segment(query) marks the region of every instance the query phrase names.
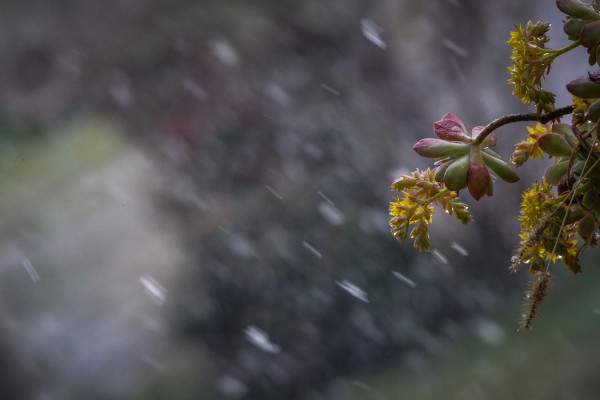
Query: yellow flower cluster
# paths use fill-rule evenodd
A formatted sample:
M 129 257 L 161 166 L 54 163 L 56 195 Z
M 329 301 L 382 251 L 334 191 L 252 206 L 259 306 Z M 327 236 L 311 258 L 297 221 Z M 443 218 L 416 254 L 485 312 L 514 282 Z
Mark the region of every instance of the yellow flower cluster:
M 455 201 L 458 197 L 457 193 L 446 188 L 443 182 L 435 182 L 434 171 L 428 169 L 424 171 L 417 170 L 408 175 L 403 175 L 392 183 L 392 189 L 400 193 L 402 197 L 394 197 L 394 201 L 390 203 L 390 213 L 391 217 L 390 224 L 392 233 L 399 242 L 404 241 L 408 235 L 409 226 L 415 225 L 409 236 L 414 239 L 414 245 L 421 251 L 429 251 L 429 243 L 428 224 L 432 222 L 432 217 L 435 213 L 434 204 L 440 205 L 444 211 L 452 214 L 464 224 L 472 221 L 472 216 L 467 210 L 467 205 Z
M 531 157 L 534 161 L 538 158 L 543 158 L 543 152 L 538 143 L 539 138 L 543 135 L 552 131 L 550 124 L 540 124 L 539 122 L 534 126 L 527 126 L 528 136 L 526 140 L 518 143 L 515 146 L 515 150 L 509 160 L 518 167 L 520 166 Z
M 547 215 L 552 212 L 552 200 L 555 196 L 552 192 L 552 186 L 545 181 L 542 183 L 536 182 L 532 184 L 531 188 L 526 191 L 522 194 L 521 211 L 519 218 L 523 230 L 519 236 L 523 239 L 527 239 L 528 235 L 527 233 L 534 229 L 534 227 L 544 220 Z
M 542 271 L 546 270 L 545 261 L 556 262 L 557 258 L 570 257 L 575 257 L 577 250 L 575 246 L 577 242 L 574 238 L 576 223 L 565 224 L 558 211 L 562 210 L 562 215 L 567 211 L 563 199 L 557 197 L 552 191 L 552 186 L 544 180 L 543 184 L 536 182 L 522 195 L 521 214 L 519 218 L 521 225 L 521 231 L 519 235 L 521 242 L 510 269 L 515 271 L 521 263 L 530 263 L 530 271 Z
M 508 82 L 514 85 L 513 94 L 520 98 L 525 104 L 534 103 L 537 107 L 538 112 L 550 111 L 554 109 L 555 94 L 541 89 L 541 81 L 550 70 L 551 64 L 555 57 L 551 50 L 545 48 L 545 44 L 549 39 L 546 34 L 550 25 L 546 23 L 538 22 L 534 25 L 530 20 L 524 30 L 522 25 L 515 26 L 516 30 L 510 33 L 510 39 L 506 42 L 513 48 L 511 56 L 513 66 L 508 67 L 511 76 Z
M 593 103 L 597 100 L 596 98 L 588 99 L 584 99 L 573 95 L 573 103 L 572 103 L 575 108 L 572 114 L 572 119 L 573 123 L 577 123 L 581 124 L 581 123 L 585 122 L 584 116 L 589 107 Z
M 592 103 L 598 99 L 591 98 L 593 99 L 583 99 L 576 96 L 573 96 L 573 103 L 572 103 L 575 108 L 575 109 L 580 111 L 585 112 L 590 105 Z
M 432 223 L 432 216 L 435 212 L 431 204 L 421 204 L 411 196 L 407 195 L 404 199 L 400 200 L 396 197 L 396 201 L 390 204 L 390 213 L 393 217 L 390 223 L 395 238 L 400 242 L 406 238 L 409 226 L 413 224 L 418 224 L 412 231 L 410 236 L 415 240 L 415 246 L 422 250 L 429 250 L 428 235 L 428 223 Z

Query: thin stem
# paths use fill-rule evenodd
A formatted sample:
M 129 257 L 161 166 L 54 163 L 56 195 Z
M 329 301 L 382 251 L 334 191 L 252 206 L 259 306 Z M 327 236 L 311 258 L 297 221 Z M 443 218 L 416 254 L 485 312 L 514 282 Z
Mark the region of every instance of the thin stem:
M 576 190 L 570 192 L 571 195 L 568 204 L 566 205 L 566 209 L 565 214 L 562 219 L 560 228 L 556 238 L 555 239 L 551 255 L 554 255 L 557 247 L 560 236 L 561 236 L 562 230 L 565 225 L 566 219 L 568 215 L 568 211 L 572 204 L 575 198 Z M 585 171 L 578 179 L 575 183 L 573 187 L 586 186 L 580 184 L 587 176 L 590 172 L 600 161 L 600 159 L 596 160 L 596 161 L 586 172 L 585 169 L 592 153 L 591 150 L 588 154 L 584 163 L 583 170 Z M 550 266 L 550 260 L 547 261 L 546 268 L 546 274 L 549 270 Z M 594 140 L 591 147 L 595 147 L 596 140 Z M 589 181 L 585 184 L 590 183 Z
M 484 127 L 472 144 L 481 144 L 486 137 L 496 129 L 504 125 L 516 122 L 525 121 L 538 121 L 542 123 L 546 123 L 555 119 L 572 113 L 575 107 L 571 105 L 565 107 L 559 108 L 544 114 L 532 113 L 528 113 L 510 114 L 496 119 Z
M 443 197 L 450 192 L 450 190 L 446 188 L 442 190 L 435 195 L 425 201 L 424 200 L 424 204 L 429 204 L 437 200 L 438 199 Z
M 562 219 L 560 228 L 555 239 L 554 244 L 552 250 L 550 254 L 550 258 L 547 262 L 545 272 L 548 273 L 550 266 L 550 260 L 551 262 L 553 256 L 555 256 L 555 252 L 560 238 L 564 228 L 569 209 L 571 206 L 575 197 L 576 196 L 571 196 L 569 201 L 567 205 L 566 206 L 565 214 Z
M 544 47 L 543 51 L 547 53 L 551 53 L 553 57 L 551 58 L 554 58 L 571 50 L 579 46 L 580 44 L 580 40 L 577 40 L 571 44 L 570 45 L 560 49 L 545 49 Z
M 562 201 L 568 201 L 566 200 L 572 196 L 576 196 L 581 194 L 589 189 L 592 184 L 590 181 L 586 182 L 582 184 L 579 184 L 579 180 L 573 185 L 574 189 L 571 191 L 567 193 L 557 197 L 556 199 Z M 599 158 L 592 166 L 593 167 L 597 165 L 600 160 Z M 587 176 L 587 172 L 585 176 L 586 178 Z

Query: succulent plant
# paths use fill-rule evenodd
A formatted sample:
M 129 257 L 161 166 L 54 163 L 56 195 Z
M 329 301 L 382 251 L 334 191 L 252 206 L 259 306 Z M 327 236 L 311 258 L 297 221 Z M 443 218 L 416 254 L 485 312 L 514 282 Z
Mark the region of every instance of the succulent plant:
M 549 24 L 541 22 L 518 25 L 508 41 L 512 49 L 509 83 L 514 85 L 513 93 L 525 103 L 535 105 L 536 113 L 505 115 L 484 126 L 473 127 L 470 133 L 458 117 L 448 112 L 432 126 L 437 137 L 421 139 L 412 148 L 421 156 L 435 159 L 433 170 L 418 171 L 397 179 L 391 187 L 404 197 L 397 197 L 390 207 L 392 232 L 400 242 L 406 238 L 408 225 L 417 224 L 411 235 L 420 250 L 429 250 L 427 225 L 431 222 L 436 203 L 465 223 L 472 219 L 466 205 L 458 202 L 460 190 L 466 188 L 475 201 L 493 193 L 494 175 L 511 184 L 520 179 L 513 168 L 491 149 L 498 141 L 493 131 L 504 125 L 521 121 L 537 121 L 536 125 L 528 126 L 526 139 L 518 142 L 509 160 L 519 168 L 527 161 L 546 158 L 555 161 L 546 168 L 541 182 L 535 182 L 522 195 L 520 222 L 520 243 L 512 258 L 509 270 L 515 271 L 523 264 L 528 264 L 532 279 L 526 298 L 526 309 L 521 326 L 529 329 L 549 286 L 551 264 L 560 260 L 572 274 L 582 273 L 581 255 L 588 247 L 600 245 L 598 230 L 600 226 L 600 145 L 598 138 L 600 119 L 600 73 L 590 73 L 566 83 L 566 88 L 573 96 L 573 104 L 555 108 L 555 94 L 541 87 L 556 58 L 578 47 L 584 47 L 589 55 L 587 62 L 591 65 L 600 64 L 600 0 L 588 4 L 577 0 L 556 0 L 557 7 L 567 16 L 563 28 L 572 43 L 561 49 L 547 49 Z M 573 113 L 572 123 L 560 122 L 561 118 Z

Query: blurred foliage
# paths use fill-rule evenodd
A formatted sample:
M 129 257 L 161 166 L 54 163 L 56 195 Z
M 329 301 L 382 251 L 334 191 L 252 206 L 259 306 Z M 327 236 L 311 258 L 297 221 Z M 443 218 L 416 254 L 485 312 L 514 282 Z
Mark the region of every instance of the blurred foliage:
M 496 400 L 509 398 L 518 399 L 594 399 L 598 390 L 598 381 L 594 379 L 598 353 L 595 332 L 600 321 L 595 286 L 599 273 L 590 269 L 587 281 L 575 282 L 566 271 L 556 273 L 561 285 L 547 301 L 544 317 L 537 322 L 535 330 L 524 335 L 515 329 L 501 331 L 501 335 L 485 333 L 495 331 L 495 326 L 488 320 L 474 321 L 473 333 L 458 340 L 435 357 L 428 358 L 408 371 L 403 365 L 389 368 L 378 374 L 364 374 L 358 384 L 345 387 L 332 394 L 330 398 L 337 400 L 351 400 L 369 397 L 397 399 L 405 398 L 428 399 L 485 399 Z M 508 311 L 497 321 L 502 325 L 514 324 L 514 313 Z M 586 257 L 585 262 L 596 262 L 597 255 Z M 510 301 L 510 307 L 518 307 L 517 300 Z M 496 336 L 498 341 L 488 341 Z

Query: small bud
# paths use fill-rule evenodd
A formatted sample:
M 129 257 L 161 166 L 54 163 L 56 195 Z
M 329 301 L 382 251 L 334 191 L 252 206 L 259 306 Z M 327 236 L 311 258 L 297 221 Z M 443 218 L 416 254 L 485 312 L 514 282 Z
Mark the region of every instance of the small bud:
M 437 136 L 441 139 L 448 141 L 453 141 L 470 142 L 470 138 L 465 134 L 466 130 L 465 126 L 459 118 L 450 113 L 448 113 L 443 116 L 441 120 L 434 123 L 434 131 Z
M 452 142 L 440 139 L 432 138 L 425 138 L 418 141 L 412 148 L 421 156 L 431 158 L 441 158 L 451 156 L 456 157 L 467 153 L 469 148 L 469 144 L 465 143 Z
M 470 193 L 475 200 L 478 200 L 485 195 L 488 190 L 490 181 L 490 176 L 486 166 L 484 164 L 480 146 L 479 145 L 475 145 L 470 148 L 468 171 L 467 176 L 467 186 Z
M 502 160 L 491 156 L 482 151 L 483 162 L 489 167 L 502 179 L 507 182 L 513 183 L 518 181 L 520 178 L 512 168 L 511 166 Z
M 393 182 L 391 186 L 392 190 L 395 190 L 399 192 L 409 187 L 411 187 L 417 182 L 416 178 L 404 175 L 393 181 Z
M 583 99 L 598 98 L 600 97 L 600 82 L 593 81 L 589 76 L 587 77 L 581 77 L 573 80 L 566 85 L 567 90 L 572 94 Z
M 572 147 L 568 144 L 563 135 L 556 133 L 547 133 L 538 138 L 538 143 L 541 149 L 548 154 L 559 157 L 567 157 L 571 155 L 572 151 Z
M 525 163 L 529 157 L 529 152 L 528 150 L 532 143 L 526 142 L 520 142 L 515 145 L 515 150 L 510 157 L 510 162 L 516 165 L 517 168 Z
M 434 188 L 434 183 L 426 181 L 419 181 L 414 185 L 417 187 L 424 189 L 430 189 Z
M 577 0 L 557 0 L 556 3 L 559 10 L 568 15 L 577 18 L 584 20 L 591 21 L 600 20 L 600 15 L 594 11 L 592 7 Z
M 451 190 L 457 191 L 463 189 L 467 184 L 467 174 L 469 163 L 469 156 L 465 154 L 465 155 L 453 161 L 447 168 L 444 175 L 444 181 L 447 188 Z
M 548 31 L 550 27 L 550 23 L 544 23 L 540 21 L 538 21 L 535 25 L 531 24 L 531 29 L 530 27 L 527 31 L 531 36 L 538 37 L 544 35 Z
M 397 226 L 402 224 L 405 223 L 406 219 L 406 215 L 399 215 L 390 219 L 389 224 L 391 226 Z

